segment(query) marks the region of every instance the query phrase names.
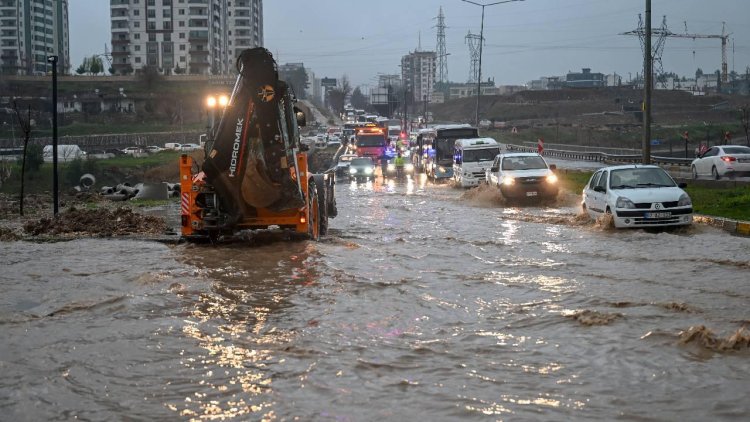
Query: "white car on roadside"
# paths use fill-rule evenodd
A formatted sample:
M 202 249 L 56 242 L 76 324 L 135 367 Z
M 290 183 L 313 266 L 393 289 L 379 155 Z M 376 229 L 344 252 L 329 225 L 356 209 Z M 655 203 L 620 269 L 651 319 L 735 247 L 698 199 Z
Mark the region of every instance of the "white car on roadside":
M 750 176 L 750 147 L 737 145 L 723 145 L 712 147 L 699 157 L 692 161 L 691 166 L 691 172 L 694 180 L 701 176 L 709 176 L 714 179 L 720 179 L 721 177 Z
M 201 146 L 197 144 L 191 143 L 186 143 L 181 145 L 180 150 L 181 151 L 186 152 L 195 151 L 201 149 Z
M 128 147 L 123 149 L 122 152 L 129 155 L 135 155 L 143 152 L 143 149 L 144 148 L 132 146 L 134 147 Z
M 596 219 L 602 216 L 611 215 L 615 227 L 622 228 L 655 227 L 690 225 L 693 220 L 693 211 L 691 197 L 683 190 L 684 184 L 678 185 L 666 171 L 655 165 L 625 165 L 602 168 L 595 172 L 583 190 L 582 208 L 591 218 Z

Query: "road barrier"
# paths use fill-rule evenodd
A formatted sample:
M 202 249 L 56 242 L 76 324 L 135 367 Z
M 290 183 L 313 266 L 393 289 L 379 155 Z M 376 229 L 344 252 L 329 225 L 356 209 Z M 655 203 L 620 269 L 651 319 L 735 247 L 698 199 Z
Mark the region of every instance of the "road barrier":
M 642 154 L 611 154 L 600 152 L 586 152 L 556 149 L 549 149 L 545 148 L 543 154 L 545 156 L 567 159 L 608 163 L 640 163 L 642 160 Z M 652 163 L 658 165 L 666 165 L 689 166 L 693 160 L 689 158 L 681 158 L 657 156 L 652 155 L 651 158 Z M 537 148 L 519 145 L 507 144 L 506 147 L 508 151 L 521 152 L 537 152 Z

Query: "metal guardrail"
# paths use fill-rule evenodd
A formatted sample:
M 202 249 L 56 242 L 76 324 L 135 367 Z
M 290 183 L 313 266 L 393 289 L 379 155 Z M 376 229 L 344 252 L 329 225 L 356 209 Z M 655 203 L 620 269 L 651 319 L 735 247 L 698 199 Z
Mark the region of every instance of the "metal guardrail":
M 555 149 L 548 149 L 544 148 L 544 155 L 557 158 L 585 161 L 621 163 L 640 163 L 642 159 L 642 154 L 611 154 L 599 152 L 585 152 Z M 693 159 L 687 158 L 683 158 L 656 156 L 652 155 L 651 160 L 653 164 L 662 165 L 671 165 L 688 166 L 692 163 Z M 509 151 L 528 152 L 537 152 L 537 148 L 519 145 L 507 144 L 506 147 Z

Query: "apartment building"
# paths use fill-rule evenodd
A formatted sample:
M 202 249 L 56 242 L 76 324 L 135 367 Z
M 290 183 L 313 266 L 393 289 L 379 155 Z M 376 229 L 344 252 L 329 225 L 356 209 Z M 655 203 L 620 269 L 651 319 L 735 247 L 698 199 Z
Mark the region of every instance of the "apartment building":
M 0 0 L 0 73 L 4 74 L 25 75 L 43 75 L 52 70 L 47 60 L 48 56 L 54 55 L 58 56 L 58 71 L 64 75 L 70 72 L 69 38 L 68 21 L 68 0 Z
M 165 74 L 181 73 L 196 74 L 231 74 L 235 72 L 235 60 L 239 53 L 244 49 L 263 45 L 263 25 L 262 0 L 110 0 L 112 37 L 112 52 L 113 68 L 116 74 L 127 74 L 150 65 Z
M 405 87 L 411 96 L 413 102 L 421 102 L 426 98 L 428 102 L 432 102 L 432 97 L 436 76 L 436 52 L 416 51 L 402 57 L 401 63 L 402 71 L 402 80 Z

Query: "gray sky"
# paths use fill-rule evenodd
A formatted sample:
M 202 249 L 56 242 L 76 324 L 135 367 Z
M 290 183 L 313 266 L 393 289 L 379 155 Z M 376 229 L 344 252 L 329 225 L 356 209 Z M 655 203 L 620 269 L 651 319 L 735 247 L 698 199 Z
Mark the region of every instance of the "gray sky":
M 436 16 L 441 5 L 446 17 L 446 37 L 449 78 L 454 81 L 466 81 L 469 71 L 469 51 L 464 39 L 468 31 L 479 33 L 481 8 L 458 0 L 315 0 L 264 0 L 265 45 L 282 62 L 302 62 L 319 76 L 338 77 L 345 73 L 355 85 L 374 85 L 377 73 L 400 73 L 400 57 L 418 47 L 420 31 L 422 50 L 434 50 L 436 43 Z M 560 75 L 586 67 L 605 74 L 616 72 L 626 79 L 642 69 L 642 55 L 638 38 L 617 35 L 637 27 L 638 13 L 643 13 L 645 0 L 526 0 L 486 8 L 482 73 L 484 78 L 493 76 L 498 84 L 522 84 L 542 76 Z M 750 0 L 652 0 L 653 27 L 659 26 L 665 13 L 670 30 L 679 33 L 685 32 L 685 20 L 689 33 L 720 34 L 723 21 L 731 34 L 728 50 L 729 69 L 742 74 L 750 63 Z M 71 54 L 75 69 L 85 56 L 103 51 L 110 38 L 109 0 L 70 0 Z M 663 56 L 664 70 L 690 76 L 699 66 L 705 72 L 713 72 L 721 67 L 721 43 L 719 39 L 700 40 L 668 38 Z

